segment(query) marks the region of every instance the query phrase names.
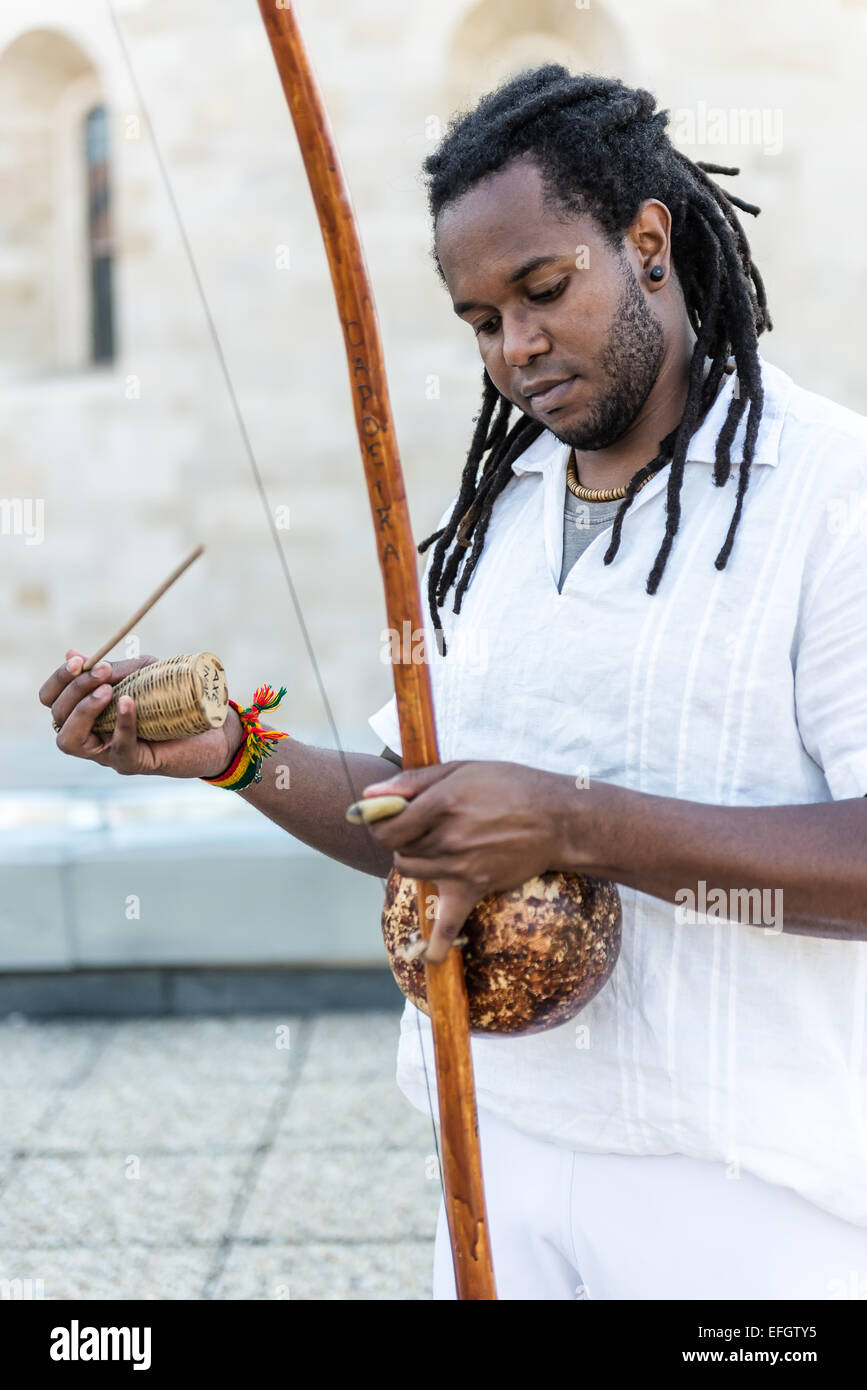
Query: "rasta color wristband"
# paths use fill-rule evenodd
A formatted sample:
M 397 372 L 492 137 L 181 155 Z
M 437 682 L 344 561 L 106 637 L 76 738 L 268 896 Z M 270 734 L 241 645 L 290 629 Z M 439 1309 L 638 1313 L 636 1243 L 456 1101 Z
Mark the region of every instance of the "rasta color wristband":
M 270 756 L 277 741 L 290 736 L 286 732 L 264 729 L 258 722 L 260 713 L 277 708 L 286 693 L 286 688 L 282 687 L 276 692 L 266 684 L 255 691 L 252 705 L 247 709 L 242 709 L 237 703 L 230 699 L 228 703 L 237 712 L 244 730 L 244 739 L 230 764 L 217 777 L 200 779 L 212 785 L 238 791 L 261 779 L 261 769 L 265 758 Z

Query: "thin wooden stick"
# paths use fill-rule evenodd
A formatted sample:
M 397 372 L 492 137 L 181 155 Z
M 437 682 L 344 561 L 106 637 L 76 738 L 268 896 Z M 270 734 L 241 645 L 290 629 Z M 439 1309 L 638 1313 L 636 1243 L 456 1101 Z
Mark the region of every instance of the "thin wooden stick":
M 187 569 L 204 551 L 204 545 L 199 545 L 168 577 L 133 615 L 125 625 L 118 631 L 85 662 L 82 671 L 87 672 L 99 661 L 124 637 L 131 631 L 140 620 Z

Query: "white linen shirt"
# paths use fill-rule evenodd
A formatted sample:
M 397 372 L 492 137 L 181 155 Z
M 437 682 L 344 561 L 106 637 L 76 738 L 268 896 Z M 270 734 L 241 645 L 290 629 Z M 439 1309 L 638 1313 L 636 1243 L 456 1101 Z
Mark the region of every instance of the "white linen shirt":
M 439 614 L 450 651 L 441 659 L 432 640 L 425 573 L 422 596 L 441 759 L 505 760 L 666 796 L 728 806 L 802 804 L 867 794 L 867 419 L 793 384 L 783 372 L 763 361 L 764 411 L 741 522 L 726 569 L 713 566 L 731 519 L 744 432 L 742 420 L 732 448 L 732 477 L 723 488 L 712 485 L 714 446 L 738 379 L 730 376 L 691 442 L 683 479 L 681 524 L 657 595 L 648 596 L 645 583 L 664 533 L 667 469 L 645 486 L 626 515 L 619 552 L 610 567 L 603 564 L 610 527 L 579 557 L 559 594 L 567 447 L 546 430 L 513 465 L 515 478 L 496 500 L 483 550 L 456 618 L 452 590 Z M 526 1038 L 473 1038 L 472 1047 L 479 1104 L 525 1132 L 578 1150 L 636 1155 L 676 1153 L 724 1162 L 731 1178 L 743 1169 L 787 1187 L 848 1221 L 867 1227 L 867 1071 L 865 1067 L 867 944 L 795 935 L 700 915 L 687 922 L 673 904 L 621 886 L 624 941 L 611 981 L 573 1022 Z M 428 1020 L 407 1002 L 401 1026 L 397 1082 L 414 1104 L 428 1112 L 421 1044 L 433 1095 L 435 1076 Z M 394 697 L 368 720 L 385 745 L 401 750 Z

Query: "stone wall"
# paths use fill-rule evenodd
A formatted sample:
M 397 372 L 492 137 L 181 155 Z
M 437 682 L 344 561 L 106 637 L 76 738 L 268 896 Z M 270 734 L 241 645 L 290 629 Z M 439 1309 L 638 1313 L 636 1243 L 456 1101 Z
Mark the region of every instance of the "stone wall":
M 225 389 L 141 111 L 103 4 L 6 3 L 0 15 L 0 176 L 9 191 L 0 227 L 0 302 L 3 306 L 0 495 L 44 499 L 44 542 L 29 546 L 21 534 L 0 535 L 6 615 L 0 634 L 0 716 L 15 780 L 67 781 L 34 691 L 69 643 L 92 649 L 197 540 L 208 554 L 140 628 L 141 649 L 161 654 L 210 647 L 222 656 L 239 695 L 264 678 L 290 686 L 285 722 L 303 735 L 331 742 L 329 720 Z M 864 117 L 859 92 L 867 41 L 867 15 L 862 4 L 763 3 L 612 0 L 593 4 L 441 1 L 437 6 L 302 0 L 297 7 L 333 121 L 358 213 L 382 323 L 416 535 L 427 533 L 455 488 L 478 398 L 480 369 L 471 335 L 455 321 L 432 269 L 419 165 L 448 113 L 520 63 L 551 57 L 644 82 L 676 113 L 690 153 L 743 166 L 738 189 L 765 209 L 752 234 L 778 326 L 764 350 L 803 382 L 863 410 L 864 259 L 857 228 L 863 203 Z M 208 300 L 272 510 L 288 506 L 290 526 L 279 535 L 341 740 L 375 746 L 365 719 L 390 693 L 389 670 L 379 659 L 382 600 L 327 268 L 295 142 L 255 6 L 222 0 L 178 5 L 127 1 L 116 8 Z M 111 368 L 87 368 L 76 119 L 98 91 L 111 109 L 118 357 Z M 766 139 L 742 144 L 734 115 L 722 146 L 714 111 L 766 112 Z

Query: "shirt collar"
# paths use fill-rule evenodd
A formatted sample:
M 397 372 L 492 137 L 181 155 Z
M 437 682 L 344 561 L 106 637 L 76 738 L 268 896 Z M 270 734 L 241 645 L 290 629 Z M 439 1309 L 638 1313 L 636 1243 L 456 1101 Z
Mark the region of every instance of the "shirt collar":
M 760 358 L 763 393 L 763 406 L 753 464 L 776 466 L 779 461 L 780 438 L 792 387 L 792 380 L 780 369 Z M 687 462 L 713 464 L 715 456 L 716 443 L 738 383 L 737 373 L 733 373 L 724 379 L 716 398 L 703 422 L 691 438 L 687 454 Z M 512 464 L 513 473 L 540 472 L 563 461 L 570 449 L 546 428 Z M 733 465 L 742 462 L 747 413 L 745 409 L 731 447 L 730 455 Z

